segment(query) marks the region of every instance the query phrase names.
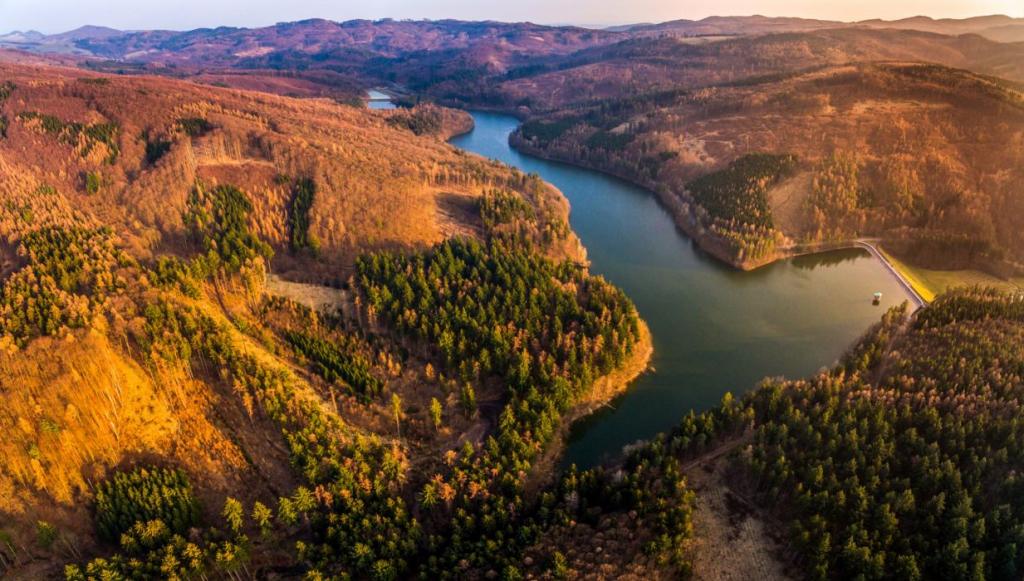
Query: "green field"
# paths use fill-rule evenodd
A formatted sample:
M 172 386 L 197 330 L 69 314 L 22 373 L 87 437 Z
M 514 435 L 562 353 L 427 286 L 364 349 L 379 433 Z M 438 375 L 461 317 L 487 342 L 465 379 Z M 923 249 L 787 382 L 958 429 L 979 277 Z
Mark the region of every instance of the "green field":
M 1024 291 L 1024 276 L 1008 280 L 999 278 L 984 272 L 973 270 L 933 270 L 913 266 L 894 257 L 891 252 L 879 249 L 908 282 L 926 301 L 931 302 L 937 296 L 952 288 L 979 285 L 996 287 L 1008 291 Z

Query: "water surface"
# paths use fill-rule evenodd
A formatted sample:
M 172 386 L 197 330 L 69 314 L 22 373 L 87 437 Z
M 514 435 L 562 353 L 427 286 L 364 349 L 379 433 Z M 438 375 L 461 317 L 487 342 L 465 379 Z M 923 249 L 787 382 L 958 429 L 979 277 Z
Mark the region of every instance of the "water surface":
M 390 109 L 395 109 L 396 107 L 392 100 L 391 96 L 378 90 L 371 89 L 367 91 L 367 104 L 368 108 L 381 110 Z
M 597 172 L 519 154 L 508 145 L 508 135 L 519 123 L 513 116 L 474 112 L 476 127 L 471 133 L 452 139 L 454 145 L 537 174 L 559 188 L 571 203 L 570 223 L 586 247 L 593 270 L 625 290 L 651 328 L 654 342 L 653 370 L 640 377 L 612 406 L 585 419 L 575 426 L 564 459 L 585 468 L 620 453 L 623 446 L 671 428 L 690 410 L 702 411 L 717 404 L 727 390 L 737 394 L 752 389 L 763 377 L 783 375 L 797 379 L 832 364 L 888 308 L 908 298 L 886 269 L 864 250 L 844 250 L 781 261 L 751 272 L 739 272 L 707 256 L 679 231 L 652 193 Z M 884 295 L 880 306 L 872 306 L 872 294 L 879 290 Z

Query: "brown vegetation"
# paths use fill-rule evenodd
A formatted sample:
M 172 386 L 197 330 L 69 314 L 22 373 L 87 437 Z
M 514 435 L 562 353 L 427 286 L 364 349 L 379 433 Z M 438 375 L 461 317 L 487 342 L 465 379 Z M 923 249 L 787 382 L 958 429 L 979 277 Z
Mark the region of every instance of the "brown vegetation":
M 457 81 L 444 81 L 424 87 L 425 91 L 444 102 L 502 108 L 535 115 L 578 104 L 598 105 L 601 100 L 625 98 L 660 92 L 697 91 L 704 88 L 725 85 L 748 85 L 777 81 L 818 68 L 861 62 L 891 61 L 930 62 L 995 75 L 1017 82 L 1024 81 L 1024 47 L 1019 44 L 1006 44 L 971 36 L 960 37 L 904 30 L 872 30 L 861 28 L 833 28 L 821 30 L 767 34 L 749 32 L 742 35 L 711 38 L 687 38 L 669 35 L 649 36 L 640 34 L 613 44 L 582 49 L 569 55 L 545 55 L 503 73 L 476 71 Z
M 177 246 L 184 233 L 180 217 L 195 181 L 234 184 L 249 194 L 255 207 L 252 216 L 257 233 L 275 248 L 284 248 L 288 237 L 286 215 L 291 189 L 279 176 L 297 176 L 312 179 L 318 191 L 310 214 L 310 231 L 322 244 L 321 260 L 316 264 L 292 253 L 278 252 L 278 264 L 286 270 L 313 268 L 320 281 L 346 267 L 358 252 L 378 248 L 425 247 L 441 240 L 450 217 L 440 201 L 452 194 L 476 197 L 492 187 L 520 187 L 525 180 L 508 169 L 459 153 L 436 139 L 414 139 L 409 130 L 385 121 L 400 113 L 376 113 L 319 100 L 296 101 L 267 95 L 206 88 L 153 78 L 111 79 L 58 69 L 27 69 L 11 66 L 1 72 L 18 87 L 2 107 L 11 121 L 7 138 L 0 143 L 0 162 L 10 167 L 4 175 L 18 174 L 24 192 L 44 183 L 57 190 L 77 208 L 100 217 L 102 223 L 112 226 L 139 259 Z M 16 119 L 24 112 L 36 112 L 70 122 L 116 124 L 121 155 L 114 164 L 105 163 L 99 147 L 86 156 L 68 156 L 69 145 L 35 128 L 39 121 Z M 430 132 L 443 137 L 465 129 L 466 116 L 434 108 L 440 124 Z M 104 184 L 97 194 L 87 192 L 82 175 L 98 171 Z M 182 120 L 203 119 L 209 128 L 193 135 L 183 130 Z M 147 142 L 168 141 L 167 151 L 147 161 Z M 559 194 L 539 188 L 537 195 L 550 198 L 555 212 L 566 212 Z
M 452 457 L 490 442 L 511 397 L 504 367 L 485 373 L 441 359 L 430 341 L 404 338 L 350 286 L 352 260 L 378 250 L 415 255 L 454 235 L 479 239 L 510 264 L 531 264 L 574 279 L 562 288 L 530 268 L 532 293 L 515 295 L 526 305 L 546 283 L 562 306 L 570 295 L 584 303 L 563 313 L 592 325 L 579 353 L 611 352 L 578 379 L 581 395 L 631 353 L 624 331 L 603 329 L 614 305 L 617 325 L 636 325 L 635 312 L 620 291 L 586 274 L 582 249 L 567 224 L 568 202 L 540 179 L 457 151 L 439 139 L 465 129 L 466 115 L 428 105 L 397 112 L 375 112 L 329 102 L 205 88 L 166 79 L 101 77 L 64 69 L 5 66 L 0 113 L 13 120 L 0 146 L 0 233 L 2 266 L 0 284 L 0 426 L 15 435 L 0 446 L 6 461 L 0 468 L 0 569 L 20 575 L 53 575 L 62 565 L 121 550 L 136 555 L 140 545 L 161 538 L 162 549 L 202 556 L 191 564 L 225 572 L 239 565 L 261 571 L 297 564 L 334 571 L 443 569 L 425 558 L 436 549 L 417 539 L 421 518 L 434 534 L 451 535 L 452 497 L 439 506 L 418 500 L 428 481 L 453 473 Z M 97 483 L 141 465 L 181 469 L 195 490 L 205 542 L 168 538 L 155 520 L 100 541 L 90 523 Z M 347 545 L 344 537 L 326 540 L 312 531 L 324 519 L 349 518 L 339 503 L 356 495 L 376 524 L 354 517 L 347 532 L 386 526 L 408 540 L 399 548 L 385 540 L 373 541 L 374 561 L 291 553 L 294 539 Z M 150 565 L 113 556 L 67 574 L 137 574 Z M 274 279 L 268 288 L 327 309 L 322 314 L 287 300 L 262 297 L 267 270 L 344 290 Z M 567 323 L 559 346 L 571 346 L 578 332 Z M 226 538 L 211 528 L 223 515 L 230 515 Z M 251 525 L 237 515 L 240 506 L 263 519 Z M 274 524 L 266 521 L 268 505 L 284 512 Z M 526 324 L 515 341 L 534 346 Z M 406 318 L 423 306 L 415 301 L 404 308 Z M 452 540 L 449 555 L 468 551 Z M 470 487 L 467 504 L 485 489 Z M 155 550 L 143 560 L 162 564 Z M 131 509 L 117 522 L 131 523 Z
M 954 268 L 973 265 L 996 270 L 1024 260 L 1020 202 L 1021 139 L 1024 134 L 1024 96 L 1014 86 L 999 80 L 941 66 L 907 63 L 878 63 L 832 67 L 782 78 L 715 87 L 694 92 L 659 93 L 543 117 L 525 125 L 516 142 L 548 155 L 608 170 L 647 185 L 681 213 L 692 212 L 692 183 L 695 178 L 754 152 L 794 153 L 801 163 L 801 182 L 783 182 L 777 187 L 790 189 L 797 183 L 809 185 L 798 208 L 793 206 L 793 194 L 767 193 L 782 218 L 775 224 L 786 238 L 779 250 L 801 243 L 848 239 L 866 235 L 887 237 L 915 259 Z M 701 154 L 691 155 L 697 143 Z

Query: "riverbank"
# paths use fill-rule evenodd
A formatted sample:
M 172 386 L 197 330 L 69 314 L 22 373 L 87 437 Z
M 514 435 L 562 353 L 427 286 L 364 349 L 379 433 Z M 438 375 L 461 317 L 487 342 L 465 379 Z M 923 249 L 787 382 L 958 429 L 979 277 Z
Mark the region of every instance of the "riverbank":
M 475 125 L 472 115 L 461 109 L 442 108 L 443 113 L 442 122 L 442 128 L 439 136 L 442 141 L 448 141 L 454 138 L 470 133 L 474 129 Z
M 740 259 L 732 252 L 727 241 L 707 231 L 701 224 L 695 212 L 693 202 L 682 199 L 677 195 L 655 185 L 639 181 L 623 173 L 558 154 L 553 154 L 528 143 L 513 133 L 509 140 L 510 146 L 524 154 L 605 174 L 627 182 L 650 192 L 666 210 L 680 231 L 695 242 L 705 253 L 726 264 L 743 271 L 751 271 L 788 258 L 850 248 L 864 248 L 876 258 L 907 292 L 916 308 L 922 308 L 946 289 L 936 292 L 918 281 L 908 266 L 892 258 L 872 242 L 865 239 L 854 239 L 828 242 L 792 243 L 777 248 L 772 252 L 756 259 Z
M 692 238 L 684 236 L 663 203 L 648 190 L 600 172 L 538 158 L 510 147 L 508 136 L 520 123 L 513 116 L 474 111 L 476 130 L 452 142 L 460 148 L 516 167 L 527 174 L 536 174 L 562 192 L 571 205 L 570 224 L 586 248 L 591 270 L 626 292 L 649 327 L 654 345 L 650 371 L 641 374 L 611 405 L 596 405 L 572 425 L 559 462 L 587 468 L 619 458 L 623 447 L 674 427 L 682 416 L 717 406 L 725 392 L 741 393 L 767 376 L 802 377 L 835 363 L 852 343 L 890 307 L 897 306 L 907 298 L 902 286 L 864 250 L 827 252 L 806 258 L 780 261 L 750 272 L 732 268 L 699 247 Z M 885 293 L 879 305 L 871 304 L 873 292 Z
M 905 273 L 895 266 L 884 252 L 873 243 L 867 240 L 858 240 L 854 242 L 858 246 L 866 249 L 881 262 L 900 283 L 909 295 L 913 298 L 917 308 L 924 308 L 931 300 L 931 298 L 925 298 L 919 291 L 917 287 L 909 281 Z
M 691 200 L 687 200 L 674 193 L 651 182 L 646 182 L 621 172 L 567 156 L 552 153 L 532 145 L 520 138 L 513 132 L 509 138 L 509 143 L 516 151 L 545 160 L 561 163 L 611 176 L 641 188 L 653 194 L 674 221 L 677 228 L 700 247 L 702 251 L 722 262 L 739 270 L 750 271 L 799 254 L 787 251 L 797 245 L 788 246 L 757 258 L 740 258 L 731 250 L 730 243 L 725 239 L 710 232 L 702 225 L 696 212 L 697 205 Z
M 534 464 L 528 477 L 527 494 L 540 489 L 557 473 L 556 467 L 561 460 L 571 430 L 574 423 L 608 405 L 616 398 L 625 393 L 633 382 L 650 368 L 650 362 L 654 352 L 652 336 L 649 327 L 642 319 L 639 319 L 639 338 L 629 357 L 619 368 L 595 381 L 589 393 L 568 412 L 563 416 L 560 427 L 553 440 Z
M 755 259 L 739 259 L 731 249 L 728 241 L 708 231 L 701 223 L 695 211 L 696 203 L 691 200 L 686 200 L 653 182 L 648 182 L 614 169 L 545 150 L 531 144 L 519 136 L 514 129 L 508 136 L 508 145 L 518 152 L 544 160 L 560 163 L 610 176 L 646 190 L 662 205 L 677 227 L 685 236 L 694 241 L 702 251 L 723 263 L 742 271 L 751 271 L 788 258 L 809 254 L 856 247 L 855 240 L 823 243 L 789 243 Z M 511 116 L 523 124 L 530 116 L 527 111 L 480 105 L 474 105 L 472 111 Z M 903 285 L 919 298 L 913 286 L 897 270 L 887 266 Z M 455 106 L 449 102 L 446 107 Z

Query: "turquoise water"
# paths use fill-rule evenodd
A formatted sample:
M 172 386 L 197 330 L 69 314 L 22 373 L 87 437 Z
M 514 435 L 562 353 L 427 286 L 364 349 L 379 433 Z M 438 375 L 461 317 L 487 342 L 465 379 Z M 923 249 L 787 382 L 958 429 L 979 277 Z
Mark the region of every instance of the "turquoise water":
M 782 261 L 751 272 L 739 272 L 708 257 L 679 231 L 651 193 L 604 174 L 522 155 L 509 147 L 507 137 L 519 122 L 511 116 L 475 112 L 476 129 L 452 140 L 453 145 L 538 174 L 559 188 L 571 203 L 571 224 L 587 249 L 593 270 L 625 290 L 652 331 L 655 351 L 651 364 L 655 368 L 637 379 L 627 392 L 608 407 L 574 425 L 564 462 L 586 467 L 618 455 L 623 446 L 671 428 L 690 410 L 700 411 L 716 405 L 727 390 L 737 394 L 753 388 L 765 376 L 803 377 L 832 364 L 889 307 L 908 299 L 894 278 L 864 250 L 845 250 Z M 872 305 L 872 294 L 878 290 L 884 294 L 880 306 Z

